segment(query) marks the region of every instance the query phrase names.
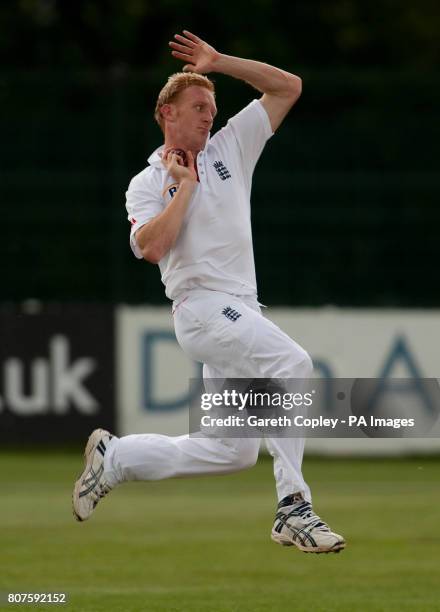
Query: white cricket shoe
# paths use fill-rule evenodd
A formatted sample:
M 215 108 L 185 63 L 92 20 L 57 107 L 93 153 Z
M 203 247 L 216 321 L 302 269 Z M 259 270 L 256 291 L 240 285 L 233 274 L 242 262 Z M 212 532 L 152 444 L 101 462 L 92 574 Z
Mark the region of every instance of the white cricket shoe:
M 271 536 L 272 540 L 282 545 L 287 546 L 295 545 L 299 549 L 304 552 L 320 553 L 339 552 L 347 546 L 342 536 L 332 532 L 327 524 L 315 514 L 310 503 L 304 500 L 302 494 L 297 493 L 286 497 L 279 503 Z
M 97 429 L 92 432 L 89 438 L 84 452 L 85 462 L 84 470 L 75 484 L 72 497 L 73 513 L 75 517 L 78 521 L 84 521 L 88 519 L 94 510 L 100 499 L 106 495 L 112 488 L 104 478 L 104 457 L 108 443 L 113 436 L 107 431 L 103 429 Z

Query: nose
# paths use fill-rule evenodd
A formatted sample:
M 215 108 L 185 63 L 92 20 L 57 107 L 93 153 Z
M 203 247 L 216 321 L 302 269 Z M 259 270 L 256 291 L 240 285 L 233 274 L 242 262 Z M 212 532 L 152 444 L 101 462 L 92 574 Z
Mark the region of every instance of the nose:
M 212 127 L 213 123 L 214 117 L 210 110 L 207 110 L 203 118 L 204 122 L 209 129 Z

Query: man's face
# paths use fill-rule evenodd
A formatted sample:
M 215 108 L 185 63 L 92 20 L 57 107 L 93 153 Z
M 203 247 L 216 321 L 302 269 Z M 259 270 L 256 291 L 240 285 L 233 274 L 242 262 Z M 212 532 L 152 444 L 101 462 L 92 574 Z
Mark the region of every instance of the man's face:
M 214 96 L 211 91 L 203 87 L 197 86 L 190 86 L 181 92 L 176 100 L 171 104 L 172 112 L 170 115 L 170 127 L 177 142 L 183 148 L 194 150 L 200 150 L 204 148 L 209 133 L 212 127 L 217 110 Z

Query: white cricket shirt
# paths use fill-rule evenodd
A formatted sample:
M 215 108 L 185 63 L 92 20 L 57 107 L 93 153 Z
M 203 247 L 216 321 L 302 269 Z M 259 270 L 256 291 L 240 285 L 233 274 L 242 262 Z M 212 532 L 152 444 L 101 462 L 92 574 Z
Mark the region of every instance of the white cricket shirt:
M 174 301 L 184 291 L 196 288 L 203 288 L 238 295 L 256 295 L 257 291 L 252 239 L 250 212 L 250 199 L 253 170 L 266 142 L 273 135 L 269 118 L 259 99 L 254 101 L 229 120 L 226 126 L 208 139 L 204 149 L 197 156 L 197 167 L 200 181 L 194 191 L 178 238 L 168 254 L 161 259 L 159 265 L 167 297 Z M 177 186 L 162 164 L 160 154 L 161 146 L 147 159 L 150 165 L 132 179 L 126 194 L 126 207 L 131 224 L 130 245 L 137 258 L 143 258 L 135 237 L 136 231 L 163 211 L 177 190 Z

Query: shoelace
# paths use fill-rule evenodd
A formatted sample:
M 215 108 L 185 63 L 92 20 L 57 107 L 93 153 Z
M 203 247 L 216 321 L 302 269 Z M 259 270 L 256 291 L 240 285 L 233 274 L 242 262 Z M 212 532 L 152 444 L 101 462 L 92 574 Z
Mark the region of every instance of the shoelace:
M 301 518 L 304 522 L 306 527 L 311 528 L 318 528 L 326 531 L 330 531 L 330 529 L 326 523 L 314 512 L 312 506 L 309 502 L 305 501 L 300 503 L 300 505 L 292 510 L 288 515 L 291 516 L 297 516 Z
M 95 489 L 94 489 L 93 493 L 96 497 L 96 501 L 104 497 L 111 489 L 111 487 L 105 482 L 96 485 Z

